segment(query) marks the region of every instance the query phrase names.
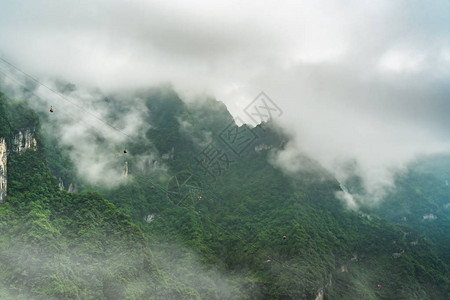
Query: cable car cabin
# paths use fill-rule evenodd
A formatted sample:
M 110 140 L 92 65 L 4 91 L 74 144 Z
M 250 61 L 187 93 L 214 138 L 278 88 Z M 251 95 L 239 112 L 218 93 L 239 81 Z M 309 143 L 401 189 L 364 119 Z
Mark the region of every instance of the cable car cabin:
M 202 196 L 199 196 L 198 199 L 199 201 L 202 200 Z
M 51 105 L 49 112 L 50 111 L 51 114 L 53 111 L 52 107 Z
M 285 239 L 286 239 L 286 235 L 283 235 L 282 238 Z
M 127 152 L 127 150 L 125 148 L 123 152 L 125 155 Z

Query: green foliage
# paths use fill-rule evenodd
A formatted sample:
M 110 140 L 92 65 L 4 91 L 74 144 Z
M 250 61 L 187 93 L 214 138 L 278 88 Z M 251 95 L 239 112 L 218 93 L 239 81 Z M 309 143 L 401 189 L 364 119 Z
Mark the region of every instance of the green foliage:
M 444 191 L 432 190 L 433 182 L 420 177 L 398 183 L 405 188 L 389 197 L 399 200 L 379 211 L 366 209 L 365 213 L 348 211 L 334 197 L 340 185 L 319 167 L 315 172 L 301 173 L 291 179 L 269 163 L 273 151 L 283 147 L 286 140 L 270 123 L 254 129 L 258 137 L 255 143 L 269 146 L 270 150 L 254 151 L 254 144 L 239 156 L 233 156 L 233 163 L 214 179 L 200 169 L 194 158 L 209 141 L 227 150 L 219 135 L 232 120 L 225 107 L 212 100 L 187 106 L 172 91 L 160 90 L 142 96 L 150 112 L 149 121 L 151 128 L 144 137 L 130 142 L 130 153 L 142 153 L 155 149 L 161 154 L 173 151 L 173 158 L 166 160 L 169 169 L 167 174 L 140 172 L 133 155 L 129 155 L 130 175 L 125 183 L 113 189 L 103 189 L 85 184 L 85 189 L 98 192 L 71 194 L 59 190 L 55 179 L 50 173 L 45 162 L 49 158 L 53 174 L 73 179 L 75 172 L 65 149 L 58 148 L 57 141 L 47 137 L 45 153 L 42 142 L 36 151 L 11 154 L 8 164 L 10 188 L 6 204 L 0 205 L 0 268 L 5 271 L 0 274 L 0 297 L 57 299 L 314 299 L 322 288 L 326 299 L 444 299 L 448 296 L 449 273 L 446 253 L 449 242 L 439 246 L 438 239 L 446 234 L 447 226 L 441 223 L 403 223 L 397 220 L 406 212 L 414 212 L 407 217 L 419 221 L 424 211 L 432 212 L 445 222 L 445 211 L 437 209 L 448 199 Z M 201 202 L 194 193 L 179 203 L 169 197 L 171 177 L 184 172 L 196 174 L 195 184 L 201 185 Z M 33 124 L 33 114 L 28 114 L 24 121 L 18 116 L 11 124 Z M 301 162 L 313 167 L 315 163 L 305 159 Z M 434 234 L 424 234 L 431 229 Z
M 10 125 L 8 121 L 7 111 L 6 106 L 7 100 L 6 96 L 2 93 L 0 91 L 0 137 L 9 137 L 10 135 Z
M 232 294 L 241 294 L 236 298 L 269 299 L 313 299 L 323 287 L 326 299 L 399 299 L 444 298 L 448 290 L 448 265 L 434 254 L 438 247 L 422 239 L 419 248 L 411 243 L 411 236 L 405 235 L 405 228 L 377 217 L 345 210 L 333 195 L 340 187 L 330 176 L 322 171 L 301 174 L 293 181 L 268 163 L 270 151 L 253 152 L 251 147 L 240 157 L 235 157 L 230 167 L 214 180 L 199 168 L 194 158 L 206 144 L 193 142 L 202 141 L 202 132 L 209 131 L 212 142 L 226 149 L 218 135 L 228 125 L 231 118 L 225 108 L 216 107 L 213 102 L 186 107 L 172 96 L 149 97 L 148 105 L 152 112 L 152 128 L 147 135 L 161 154 L 174 149 L 174 158 L 168 161 L 170 175 L 158 180 L 138 172 L 130 182 L 116 189 L 103 192 L 105 196 L 130 215 L 151 241 L 150 246 L 160 262 L 168 257 L 187 265 L 192 259 L 185 252 L 173 253 L 170 244 L 182 243 L 198 253 L 206 267 L 217 268 L 223 273 L 244 274 L 240 285 L 231 285 L 235 290 Z M 197 201 L 192 195 L 176 206 L 165 191 L 172 175 L 190 171 L 200 178 L 202 185 L 202 201 Z M 258 138 L 257 143 L 269 145 L 273 148 L 282 147 L 285 139 L 267 124 L 262 128 L 256 128 Z M 209 293 L 205 283 L 191 281 L 204 299 L 218 298 Z M 185 268 L 181 277 L 194 278 L 193 270 Z M 150 214 L 157 216 L 149 225 L 142 220 Z M 189 135 L 181 125 L 184 121 L 190 125 Z M 164 269 L 171 273 L 174 267 L 162 265 Z M 150 189 L 156 180 L 158 189 Z M 384 287 L 380 290 L 376 289 L 378 284 Z M 314 162 L 304 161 L 313 166 Z
M 11 151 L 8 157 L 8 191 L 7 202 L 0 206 L 0 251 L 0 298 L 31 299 L 195 299 L 199 297 L 196 292 L 169 278 L 160 271 L 154 263 L 152 254 L 140 229 L 132 223 L 130 217 L 121 212 L 113 205 L 96 193 L 72 194 L 60 190 L 55 179 L 49 172 L 39 134 L 39 125 L 32 114 L 28 114 L 26 106 L 11 104 L 12 111 L 17 114 L 10 123 L 25 129 L 29 126 L 35 126 L 35 136 L 39 143 L 37 148 L 20 153 Z M 13 126 L 12 131 L 19 130 Z M 6 111 L 7 116 L 11 111 Z
M 368 211 L 383 217 L 394 223 L 405 227 L 405 233 L 409 242 L 415 245 L 419 245 L 425 242 L 432 244 L 435 252 L 448 266 L 450 263 L 450 207 L 448 207 L 450 196 L 450 187 L 446 185 L 445 181 L 437 178 L 433 175 L 429 173 L 425 173 L 419 168 L 413 168 L 413 170 L 397 178 L 396 183 L 397 189 L 387 195 L 385 201 L 378 206 L 373 208 L 367 208 Z

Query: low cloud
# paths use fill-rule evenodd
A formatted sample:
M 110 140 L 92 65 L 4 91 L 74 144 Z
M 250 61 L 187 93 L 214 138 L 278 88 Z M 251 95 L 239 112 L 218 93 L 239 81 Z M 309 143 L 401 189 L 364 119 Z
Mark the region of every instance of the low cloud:
M 217 3 L 199 0 L 193 2 L 175 1 L 168 3 L 135 0 L 125 3 L 114 0 L 91 2 L 88 7 L 78 3 L 26 1 L 5 4 L 0 15 L 0 55 L 41 79 L 58 78 L 87 88 L 98 87 L 107 93 L 170 83 L 184 100 L 211 95 L 224 102 L 232 114 L 245 120 L 244 109 L 261 91 L 265 91 L 285 113 L 275 121 L 293 136 L 291 151 L 308 156 L 320 163 L 344 185 L 350 177 L 361 177 L 366 196 L 359 201 L 375 201 L 393 182 L 393 176 L 417 156 L 450 151 L 450 101 L 450 31 L 450 3 L 445 1 L 344 1 L 331 0 L 317 1 L 267 1 L 263 4 L 257 1 Z M 288 161 L 283 167 L 292 168 L 292 161 Z M 6 72 L 4 66 L 0 65 L 1 72 Z
M 122 99 L 109 99 L 98 90 L 78 89 L 74 85 L 51 81 L 44 82 L 43 85 L 35 84 L 25 84 L 26 78 L 21 74 L 12 71 L 6 76 L 0 75 L 0 87 L 8 92 L 10 98 L 25 99 L 33 109 L 47 116 L 42 124 L 45 133 L 57 142 L 62 148 L 67 149 L 80 178 L 86 183 L 111 187 L 124 182 L 129 179 L 124 175 L 125 162 L 132 161 L 134 170 L 148 173 L 149 168 L 156 168 L 152 163 L 160 156 L 151 146 L 151 142 L 145 139 L 146 133 L 150 127 L 149 118 L 149 112 L 143 100 L 137 97 L 116 95 Z M 124 150 L 135 140 L 146 140 L 148 148 L 143 152 L 134 154 L 128 149 L 125 155 Z M 158 170 L 163 170 L 165 166 L 159 165 Z M 54 113 L 48 113 L 51 107 Z

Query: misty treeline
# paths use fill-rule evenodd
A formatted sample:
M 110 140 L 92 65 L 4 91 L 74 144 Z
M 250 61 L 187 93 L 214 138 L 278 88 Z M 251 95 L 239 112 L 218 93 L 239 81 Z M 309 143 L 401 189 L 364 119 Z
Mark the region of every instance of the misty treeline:
M 127 141 L 127 155 L 120 154 L 110 168 L 121 168 L 127 161 L 129 174 L 113 188 L 93 184 L 78 175 L 77 162 L 70 159 L 70 147 L 63 145 L 40 129 L 38 115 L 20 101 L 12 101 L 2 96 L 0 100 L 0 136 L 7 138 L 8 144 L 17 131 L 31 126 L 36 129 L 37 150 L 20 153 L 10 152 L 8 159 L 8 194 L 6 203 L 0 205 L 0 298 L 12 299 L 313 299 L 323 290 L 325 299 L 444 299 L 449 294 L 448 235 L 441 245 L 438 237 L 444 237 L 446 228 L 434 231 L 439 223 L 423 223 L 423 212 L 437 214 L 439 222 L 446 222 L 449 212 L 442 207 L 450 193 L 448 189 L 432 189 L 429 182 L 440 181 L 430 175 L 399 178 L 398 183 L 402 188 L 389 196 L 393 203 L 403 203 L 403 210 L 394 216 L 395 207 L 366 208 L 361 212 L 349 211 L 334 195 L 340 188 L 338 182 L 328 173 L 318 166 L 289 177 L 270 162 L 275 154 L 285 146 L 289 138 L 269 123 L 254 128 L 240 127 L 240 131 L 253 132 L 256 139 L 237 155 L 223 134 L 233 120 L 223 104 L 210 99 L 200 103 L 186 104 L 173 92 L 162 89 L 144 92 L 138 95 L 150 112 L 145 121 L 150 125 L 144 135 L 137 139 Z M 224 155 L 220 171 L 205 169 L 203 154 L 212 147 Z M 59 188 L 57 177 L 69 182 L 76 182 L 81 193 L 69 193 Z M 182 178 L 190 184 L 180 187 L 173 182 Z M 108 141 L 97 139 L 98 146 L 107 145 Z M 138 160 L 138 156 L 153 158 L 148 161 Z M 411 207 L 418 202 L 423 203 L 421 208 Z M 104 100 L 114 102 L 114 96 Z

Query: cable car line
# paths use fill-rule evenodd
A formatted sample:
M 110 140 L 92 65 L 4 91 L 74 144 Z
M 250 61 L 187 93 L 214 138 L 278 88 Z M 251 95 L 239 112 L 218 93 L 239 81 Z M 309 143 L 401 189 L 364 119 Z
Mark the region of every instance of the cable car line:
M 70 100 L 62 94 L 45 84 L 41 82 L 37 79 L 31 75 L 25 72 L 16 66 L 9 62 L 4 59 L 5 58 L 0 57 L 0 60 L 24 75 L 41 86 L 44 87 L 62 99 L 76 107 L 82 111 L 90 115 L 106 125 L 110 127 L 120 133 L 130 138 L 132 138 L 132 137 L 115 126 L 99 117 L 90 111 L 77 104 Z
M 103 123 L 111 128 L 127 137 L 132 138 L 132 137 L 115 126 L 106 121 L 84 108 L 70 100 L 62 94 L 50 87 L 44 84 L 37 79 L 1 57 L 0 60 L 36 83 L 50 91 L 65 101 L 69 103 Z M 256 241 L 252 243 L 241 237 L 240 235 L 225 228 L 214 221 L 199 209 L 195 211 L 194 207 L 179 206 L 183 201 L 182 199 L 177 205 L 168 197 L 167 197 L 172 205 L 189 211 L 190 210 L 199 215 L 201 215 L 210 222 L 213 226 L 230 235 L 238 238 L 242 243 L 250 248 L 253 248 L 257 253 L 259 248 L 255 245 Z M 268 256 L 267 257 L 266 263 L 274 261 L 284 268 L 300 278 L 303 277 L 296 272 L 292 270 L 292 268 L 281 261 L 272 257 Z M 173 192 L 166 189 L 157 184 L 151 179 L 139 175 L 133 174 L 133 176 L 142 178 L 148 181 L 152 184 L 152 187 L 160 189 L 167 195 L 170 193 L 179 195 L 179 193 Z M 39 98 L 41 98 L 32 91 L 31 91 L 23 84 L 18 83 L 21 85 L 27 90 Z M 207 198 L 217 201 L 217 199 L 211 196 Z M 9 76 L 0 70 L 1 73 L 10 78 L 12 77 Z M 200 189 L 203 191 L 203 195 L 207 193 L 206 190 Z M 126 147 L 123 151 L 125 155 L 127 152 Z M 175 179 L 179 188 L 179 183 L 177 178 Z M 50 112 L 53 112 L 53 108 L 51 105 Z M 99 129 L 91 125 L 95 130 Z M 161 214 L 163 213 L 155 207 Z M 201 194 L 198 198 L 202 199 Z M 285 235 L 282 239 L 286 239 Z M 12 79 L 17 82 L 17 79 Z M 188 194 L 184 199 L 189 196 Z M 79 120 L 78 120 L 80 122 L 84 122 Z
M 93 125 L 88 123 L 87 122 L 80 119 L 75 119 L 75 117 L 71 114 L 66 114 L 68 113 L 64 114 L 64 118 L 69 118 L 78 124 L 79 124 L 87 130 L 95 130 L 98 135 L 105 136 L 106 134 L 96 126 Z M 26 87 L 25 84 L 21 82 L 16 78 L 4 72 L 4 70 L 0 69 L 0 73 L 4 75 L 6 77 L 12 80 L 19 85 L 23 87 L 25 91 L 30 93 L 36 97 L 40 99 L 42 99 L 42 97 L 37 94 L 33 91 Z M 4 95 L 11 101 L 13 101 L 13 99 L 5 94 Z M 52 114 L 53 110 L 53 104 L 50 108 L 50 111 Z

